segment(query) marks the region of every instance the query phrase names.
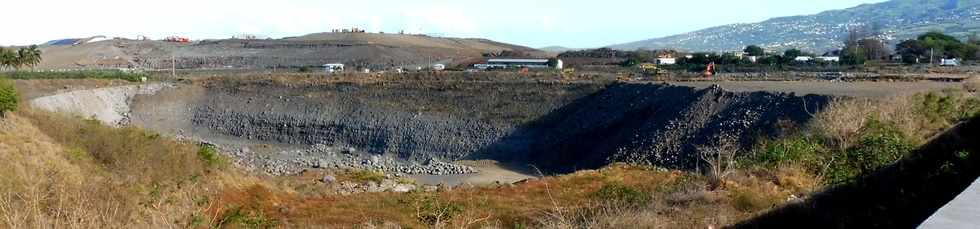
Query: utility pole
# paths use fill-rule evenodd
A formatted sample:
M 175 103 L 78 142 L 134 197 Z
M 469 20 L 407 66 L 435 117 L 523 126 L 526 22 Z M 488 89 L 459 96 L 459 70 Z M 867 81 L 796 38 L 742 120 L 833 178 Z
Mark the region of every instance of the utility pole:
M 173 56 L 172 54 L 172 77 L 175 78 L 176 78 L 176 74 L 175 67 L 176 63 L 174 54 Z
M 930 65 L 933 65 L 934 63 L 934 48 L 931 48 L 930 51 Z

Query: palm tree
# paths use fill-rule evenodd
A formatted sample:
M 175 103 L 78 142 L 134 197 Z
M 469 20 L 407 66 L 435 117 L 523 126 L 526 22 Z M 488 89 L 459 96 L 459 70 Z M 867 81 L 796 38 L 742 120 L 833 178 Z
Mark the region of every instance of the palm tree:
M 0 48 L 0 69 L 6 69 L 14 66 L 18 55 L 11 50 Z
M 33 68 L 41 62 L 41 52 L 36 45 L 32 45 L 28 47 L 19 50 L 21 59 L 20 64 Z

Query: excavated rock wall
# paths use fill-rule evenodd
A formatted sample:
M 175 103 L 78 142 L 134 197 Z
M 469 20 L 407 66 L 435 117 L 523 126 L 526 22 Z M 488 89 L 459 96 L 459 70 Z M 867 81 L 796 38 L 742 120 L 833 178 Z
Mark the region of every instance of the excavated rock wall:
M 783 127 L 803 124 L 831 100 L 828 96 L 782 94 L 763 92 L 730 92 L 717 87 L 703 89 L 659 84 L 519 82 L 497 81 L 421 81 L 358 83 L 299 83 L 271 80 L 215 80 L 197 84 L 131 86 L 72 92 L 33 100 L 31 104 L 40 108 L 95 117 L 109 124 L 127 124 L 131 118 L 133 124 L 174 135 L 192 137 L 211 142 L 242 142 L 259 144 L 272 143 L 302 147 L 322 146 L 345 147 L 373 155 L 382 155 L 423 164 L 432 164 L 463 159 L 488 159 L 534 165 L 546 172 L 567 172 L 600 167 L 612 162 L 626 162 L 692 170 L 706 167 L 703 152 L 745 152 L 761 137 L 779 135 Z M 251 159 L 293 161 L 319 165 L 333 157 L 317 157 L 315 150 L 293 156 L 257 157 Z
M 598 93 L 581 99 L 541 119 L 531 125 L 544 131 L 533 144 L 526 160 L 546 170 L 567 172 L 583 168 L 596 168 L 612 162 L 624 162 L 690 170 L 707 167 L 702 158 L 713 154 L 700 154 L 704 152 L 728 152 L 735 154 L 747 151 L 759 138 L 781 134 L 781 126 L 803 124 L 830 101 L 830 97 L 810 95 L 801 97 L 790 94 L 777 94 L 764 92 L 746 93 L 728 92 L 717 86 L 701 90 L 683 87 L 647 84 L 615 84 Z
M 700 90 L 684 87 L 650 84 L 473 83 L 443 82 L 371 84 L 332 84 L 312 86 L 291 86 L 260 82 L 210 85 L 202 103 L 194 108 L 193 124 L 216 132 L 251 139 L 306 145 L 321 144 L 351 146 L 373 153 L 391 155 L 414 161 L 474 159 L 492 159 L 533 164 L 549 172 L 563 172 L 600 167 L 611 162 L 629 162 L 683 169 L 696 169 L 705 166 L 699 153 L 708 148 L 724 148 L 730 151 L 747 150 L 758 138 L 780 134 L 779 126 L 805 123 L 830 100 L 827 96 L 802 96 L 761 92 L 751 93 L 729 92 L 717 87 Z
M 392 155 L 415 161 L 434 159 L 452 160 L 493 157 L 483 149 L 496 143 L 509 146 L 505 153 L 524 152 L 532 139 L 508 137 L 518 125 L 538 118 L 578 98 L 598 91 L 603 86 L 594 84 L 514 83 L 450 83 L 446 82 L 369 84 L 335 84 L 312 86 L 288 86 L 254 82 L 209 86 L 202 102 L 194 108 L 192 123 L 219 133 L 251 139 L 306 145 L 320 144 L 350 146 L 373 153 Z

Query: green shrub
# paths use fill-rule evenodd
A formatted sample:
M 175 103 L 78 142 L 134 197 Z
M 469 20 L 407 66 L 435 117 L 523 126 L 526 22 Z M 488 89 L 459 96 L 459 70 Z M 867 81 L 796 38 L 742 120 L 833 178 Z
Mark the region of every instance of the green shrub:
M 279 223 L 277 220 L 265 217 L 260 211 L 252 211 L 246 210 L 240 207 L 234 207 L 222 214 L 219 221 L 217 222 L 218 228 L 223 228 L 237 226 L 241 228 L 276 228 Z
M 198 156 L 207 166 L 212 167 L 222 165 L 224 162 L 220 155 L 218 153 L 215 147 L 210 145 L 202 145 L 197 152 Z
M 786 138 L 764 143 L 757 147 L 753 155 L 752 162 L 747 164 L 760 164 L 766 167 L 772 168 L 785 164 L 801 164 L 809 168 L 822 164 L 821 157 L 828 150 L 819 141 L 802 136 Z
M 888 122 L 882 122 L 872 118 L 865 126 L 857 144 L 843 152 L 834 156 L 833 164 L 829 168 L 828 174 L 826 176 L 829 183 L 836 184 L 848 181 L 858 176 L 872 172 L 897 161 L 914 150 L 915 146 L 908 138 L 894 123 Z
M 651 200 L 651 195 L 626 185 L 618 183 L 612 183 L 604 185 L 591 196 L 597 200 L 612 204 L 623 205 L 631 207 L 638 207 L 647 205 Z
M 379 183 L 383 182 L 385 178 L 385 174 L 381 172 L 377 171 L 365 170 L 359 170 L 352 172 L 351 177 L 354 181 L 361 182 L 372 182 Z
M 31 80 L 32 79 L 119 79 L 134 82 L 139 82 L 143 80 L 143 78 L 148 77 L 148 73 L 136 72 L 130 72 L 118 70 L 80 70 L 78 71 L 65 71 L 61 72 L 49 71 L 19 71 L 0 73 L 0 76 L 4 76 L 11 79 Z
M 2 116 L 7 112 L 16 110 L 18 103 L 19 98 L 15 87 L 13 83 L 9 80 L 0 78 L 0 116 Z
M 929 123 L 941 125 L 939 128 L 945 128 L 949 125 L 972 117 L 980 114 L 980 100 L 972 97 L 966 97 L 962 91 L 952 90 L 946 90 L 942 92 L 931 92 L 919 95 L 915 97 L 916 104 L 915 111 L 920 115 L 926 118 Z

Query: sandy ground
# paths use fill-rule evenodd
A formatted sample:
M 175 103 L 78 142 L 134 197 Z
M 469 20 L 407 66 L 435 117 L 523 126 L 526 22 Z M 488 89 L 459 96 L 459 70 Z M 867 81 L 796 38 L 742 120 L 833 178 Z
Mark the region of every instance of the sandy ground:
M 814 94 L 860 97 L 869 97 L 880 98 L 912 94 L 921 92 L 941 90 L 948 88 L 962 88 L 963 83 L 926 81 L 914 82 L 844 82 L 822 81 L 718 81 L 716 82 L 669 82 L 670 84 L 677 85 L 689 86 L 701 89 L 709 87 L 716 84 L 727 90 L 741 92 L 746 92 L 765 91 L 774 92 L 795 93 L 799 95 Z
M 535 177 L 530 175 L 532 170 L 526 166 L 508 165 L 500 164 L 495 161 L 485 160 L 478 161 L 460 161 L 456 163 L 473 167 L 480 171 L 476 174 L 439 176 L 435 175 L 413 175 L 409 177 L 421 184 L 430 185 L 437 185 L 442 184 L 450 186 L 456 186 L 464 184 L 477 185 L 475 186 L 493 184 L 498 182 L 502 184 L 508 184 Z
M 86 118 L 92 118 L 101 121 L 106 124 L 112 126 L 124 125 L 128 123 L 128 119 L 131 112 L 131 101 L 134 96 L 141 94 L 153 94 L 165 87 L 170 86 L 160 83 L 153 83 L 142 85 L 130 85 L 83 90 L 78 90 L 36 98 L 29 101 L 30 105 L 34 107 L 50 111 L 69 113 L 75 115 Z
M 16 80 L 14 81 L 22 100 L 26 101 L 36 98 L 61 93 L 72 91 L 119 86 L 136 84 L 134 83 L 122 80 L 79 79 L 51 79 L 49 80 Z

